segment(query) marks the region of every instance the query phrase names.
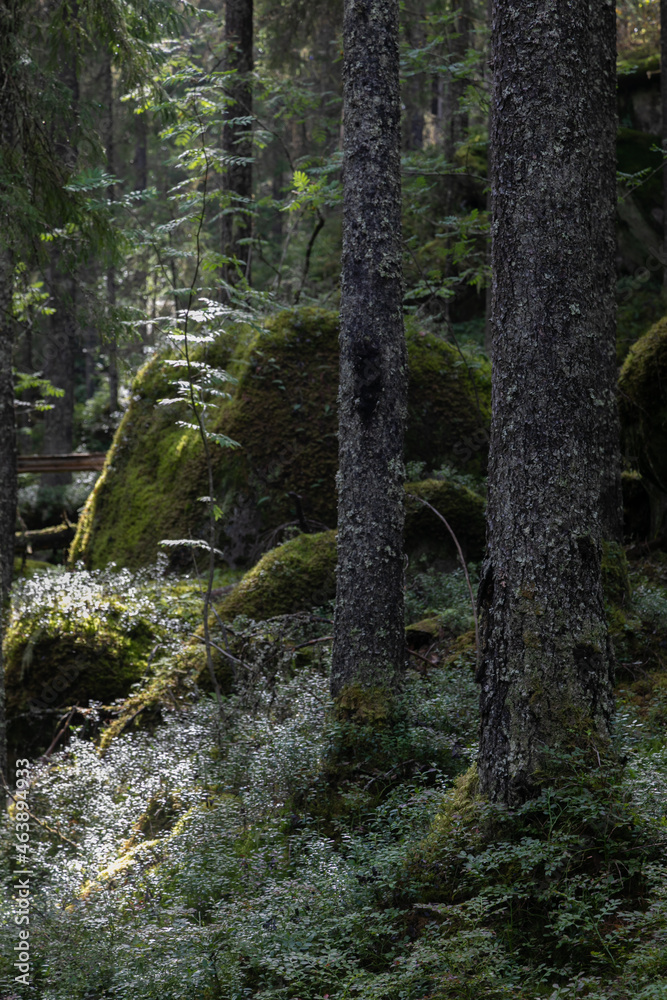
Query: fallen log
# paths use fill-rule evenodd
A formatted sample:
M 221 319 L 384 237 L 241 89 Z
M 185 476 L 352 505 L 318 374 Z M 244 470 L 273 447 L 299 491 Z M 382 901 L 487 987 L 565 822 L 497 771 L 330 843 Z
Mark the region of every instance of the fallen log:
M 69 547 L 74 537 L 76 527 L 67 523 L 40 529 L 15 532 L 15 551 L 19 553 L 26 551 L 31 552 L 49 549 L 61 549 Z
M 105 451 L 95 453 L 80 453 L 49 455 L 19 455 L 17 459 L 17 473 L 33 473 L 79 471 L 97 471 L 102 469 L 106 456 Z

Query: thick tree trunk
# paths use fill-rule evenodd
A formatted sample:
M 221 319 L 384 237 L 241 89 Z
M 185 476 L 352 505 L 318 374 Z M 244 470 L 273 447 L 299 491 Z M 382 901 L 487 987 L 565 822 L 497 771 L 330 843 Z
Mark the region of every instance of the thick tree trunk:
M 493 406 L 489 476 L 488 547 L 480 589 L 482 625 L 480 784 L 489 798 L 513 805 L 534 793 L 547 749 L 607 736 L 613 707 L 613 652 L 607 630 L 600 575 L 601 543 L 618 516 L 618 445 L 615 395 L 614 232 L 615 194 L 615 8 L 602 2 L 554 2 L 529 8 L 515 0 L 495 0 L 493 34 L 494 98 L 493 123 Z
M 333 696 L 340 698 L 352 687 L 392 689 L 400 678 L 405 662 L 403 598 L 403 450 L 407 373 L 402 311 L 402 282 L 398 0 L 346 0 L 344 30 L 344 189 L 339 412 L 339 500 L 338 571 L 331 687 Z
M 225 0 L 225 30 L 224 35 L 227 52 L 226 69 L 236 71 L 227 84 L 227 93 L 231 100 L 222 136 L 223 152 L 232 160 L 226 164 L 223 185 L 228 202 L 222 218 L 222 254 L 237 261 L 223 266 L 223 280 L 233 285 L 239 280 L 239 270 L 248 282 L 251 276 L 251 263 L 250 246 L 241 242 L 250 238 L 252 230 L 252 220 L 249 203 L 252 196 L 252 149 L 251 124 L 233 124 L 234 119 L 247 117 L 252 114 L 252 87 L 251 74 L 254 66 L 253 53 L 253 0 Z
M 6 729 L 2 646 L 9 591 L 12 579 L 17 498 L 16 445 L 12 359 L 13 341 L 12 297 L 13 285 L 13 262 L 11 253 L 5 248 L 0 248 L 0 774 L 7 779 Z M 0 784 L 0 803 L 4 798 L 4 793 Z

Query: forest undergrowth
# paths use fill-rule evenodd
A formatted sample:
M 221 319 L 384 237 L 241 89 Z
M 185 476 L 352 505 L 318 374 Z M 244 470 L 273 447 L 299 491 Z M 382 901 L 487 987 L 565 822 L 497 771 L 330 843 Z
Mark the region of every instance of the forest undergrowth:
M 621 649 L 615 745 L 603 748 L 587 733 L 550 763 L 542 797 L 511 814 L 477 800 L 474 765 L 478 721 L 471 617 L 463 574 L 425 571 L 413 575 L 406 597 L 410 621 L 436 621 L 432 640 L 417 630 L 399 720 L 356 727 L 332 717 L 328 691 L 331 607 L 261 623 L 239 618 L 224 631 L 212 624 L 212 641 L 234 655 L 234 686 L 218 705 L 204 682 L 174 685 L 159 714 L 124 728 L 100 751 L 104 727 L 122 707 L 89 706 L 84 725 L 75 715 L 66 745 L 29 769 L 32 984 L 16 983 L 14 970 L 16 835 L 13 809 L 3 822 L 0 996 L 49 1000 L 108 998 L 257 998 L 263 1000 L 493 1000 L 588 997 L 592 1000 L 650 1000 L 667 997 L 667 683 L 661 660 L 667 647 L 667 591 L 660 561 L 635 568 L 633 603 L 614 619 Z M 197 581 L 108 572 L 80 575 L 70 615 L 89 615 L 92 606 L 114 593 L 152 623 L 161 643 L 131 695 L 147 690 L 156 675 L 184 675 L 183 643 L 193 643 Z M 30 581 L 30 613 L 45 612 L 64 591 L 57 574 L 47 573 Z M 18 584 L 14 607 L 26 607 L 26 586 Z

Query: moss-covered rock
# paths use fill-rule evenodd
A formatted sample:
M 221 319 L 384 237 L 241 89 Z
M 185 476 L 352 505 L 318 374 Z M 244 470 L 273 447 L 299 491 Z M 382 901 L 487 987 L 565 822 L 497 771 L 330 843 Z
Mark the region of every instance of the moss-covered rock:
M 9 745 L 28 756 L 46 748 L 54 732 L 60 709 L 76 705 L 86 708 L 91 700 L 107 704 L 126 695 L 145 670 L 150 651 L 155 642 L 155 634 L 150 624 L 140 616 L 129 614 L 127 605 L 115 597 L 109 597 L 97 604 L 92 604 L 86 615 L 64 603 L 55 605 L 46 613 L 41 605 L 34 614 L 24 612 L 11 618 L 3 646 Z
M 440 619 L 436 617 L 431 617 L 409 625 L 406 628 L 406 642 L 409 649 L 414 650 L 428 644 L 435 643 L 441 637 L 443 630 Z
M 332 531 L 301 535 L 274 548 L 261 558 L 217 609 L 223 619 L 231 620 L 240 614 L 260 621 L 276 615 L 291 613 L 324 604 L 335 596 L 336 532 Z
M 288 614 L 325 604 L 335 596 L 336 533 L 332 531 L 301 535 L 276 547 L 264 555 L 235 588 L 218 606 L 218 613 L 227 621 L 241 614 L 259 620 L 282 614 Z M 406 504 L 405 548 L 411 560 L 425 557 L 432 563 L 442 562 L 453 567 L 457 557 L 455 547 L 448 531 L 433 512 L 419 503 L 416 497 L 422 496 L 446 518 L 457 535 L 467 558 L 479 559 L 483 551 L 485 525 L 483 500 L 466 487 L 443 480 L 431 480 L 420 483 L 410 483 L 406 488 L 411 495 Z
M 162 538 L 189 538 L 197 531 L 201 522 L 203 505 L 196 499 L 209 491 L 202 484 L 200 444 L 193 430 L 179 426 L 179 421 L 188 420 L 185 405 L 163 406 L 160 401 L 174 396 L 171 381 L 176 372 L 164 364 L 164 358 L 155 356 L 139 371 L 133 386 L 131 403 L 117 430 L 102 473 L 85 505 L 70 552 L 70 562 L 84 560 L 89 567 L 101 567 L 113 561 L 131 569 L 154 562 Z M 213 367 L 224 368 L 230 359 L 230 347 L 222 341 L 208 347 L 207 360 Z
M 667 503 L 667 316 L 657 323 L 631 347 L 619 377 L 619 400 L 624 452 L 640 473 L 651 503 L 652 534 L 656 535 L 662 530 Z
M 334 527 L 336 519 L 335 478 L 337 463 L 338 316 L 332 312 L 310 308 L 279 313 L 251 338 L 243 330 L 233 351 L 223 343 L 208 346 L 210 364 L 228 369 L 239 378 L 231 399 L 219 405 L 210 429 L 241 443 L 238 451 L 213 447 L 215 495 L 222 510 L 219 545 L 231 564 L 250 562 L 280 537 L 280 527 L 298 520 L 297 496 L 310 527 Z M 119 428 L 104 471 L 86 505 L 69 557 L 96 568 L 113 560 L 131 569 L 154 561 L 160 540 L 201 536 L 205 508 L 196 498 L 209 493 L 203 452 L 195 433 L 177 424 L 185 417 L 177 408 L 160 406 L 159 399 L 171 396 L 169 373 L 156 357 L 136 377 L 131 404 Z M 490 406 L 490 369 L 487 359 L 464 360 L 453 346 L 429 334 L 411 329 L 407 335 L 410 370 L 406 459 L 424 462 L 430 471 L 449 461 L 469 472 L 482 473 L 486 460 Z
M 407 492 L 405 534 L 405 549 L 412 562 L 424 555 L 432 563 L 442 560 L 453 565 L 458 556 L 451 535 L 439 517 L 421 502 L 419 498 L 426 501 L 445 518 L 458 540 L 466 560 L 478 561 L 483 557 L 486 529 L 484 500 L 470 489 L 457 483 L 442 479 L 432 479 L 406 485 Z

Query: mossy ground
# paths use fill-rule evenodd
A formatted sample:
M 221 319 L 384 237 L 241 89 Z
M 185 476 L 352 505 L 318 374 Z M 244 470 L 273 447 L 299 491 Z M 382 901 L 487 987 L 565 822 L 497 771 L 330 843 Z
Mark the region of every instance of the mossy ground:
M 611 552 L 612 591 L 626 602 L 608 607 L 629 634 L 622 662 L 617 736 L 628 762 L 626 770 L 597 743 L 564 752 L 546 774 L 544 796 L 511 815 L 485 805 L 477 795 L 472 761 L 477 728 L 473 640 L 461 573 L 424 573 L 410 599 L 416 623 L 414 648 L 430 651 L 428 664 L 416 660 L 388 714 L 384 699 L 352 697 L 344 715 L 332 713 L 327 691 L 330 625 L 325 615 L 304 612 L 260 622 L 239 618 L 225 629 L 212 617 L 213 640 L 221 650 L 227 641 L 238 666 L 219 708 L 211 693 L 190 601 L 192 583 L 150 583 L 154 600 L 177 621 L 179 602 L 186 604 L 179 644 L 155 656 L 141 685 L 117 709 L 119 718 L 92 742 L 81 733 L 34 774 L 30 809 L 47 827 L 36 825 L 31 834 L 39 878 L 31 939 L 37 955 L 48 947 L 49 963 L 36 965 L 37 988 L 59 1000 L 81 1000 L 102 982 L 134 1000 L 196 995 L 217 1000 L 243 992 L 270 1000 L 325 996 L 335 1000 L 508 999 L 643 1000 L 666 986 L 663 838 L 665 809 L 665 644 L 667 640 L 667 563 L 657 554 L 631 565 L 632 598 L 624 594 L 621 552 Z M 104 585 L 106 602 L 118 601 L 109 576 Z M 219 653 L 214 660 L 220 683 L 227 667 Z
M 306 308 L 277 314 L 251 337 L 243 330 L 235 347 L 218 343 L 209 347 L 209 364 L 229 369 L 238 380 L 230 400 L 222 403 L 212 418 L 210 429 L 241 443 L 241 450 L 213 449 L 216 496 L 223 513 L 219 545 L 230 562 L 249 563 L 279 539 L 283 526 L 299 522 L 293 494 L 299 495 L 303 514 L 316 527 L 336 527 L 335 478 L 337 455 L 338 315 L 319 309 Z M 203 451 L 193 432 L 176 426 L 185 414 L 157 402 L 171 395 L 168 373 L 156 357 L 137 375 L 131 404 L 117 432 L 105 470 L 86 505 L 69 558 L 95 568 L 111 561 L 133 568 L 155 562 L 159 540 L 201 536 L 205 509 L 196 499 L 208 493 Z M 451 344 L 411 328 L 407 335 L 410 371 L 406 457 L 433 470 L 446 460 L 476 475 L 484 471 L 487 452 L 490 409 L 490 368 L 482 355 L 464 359 Z

